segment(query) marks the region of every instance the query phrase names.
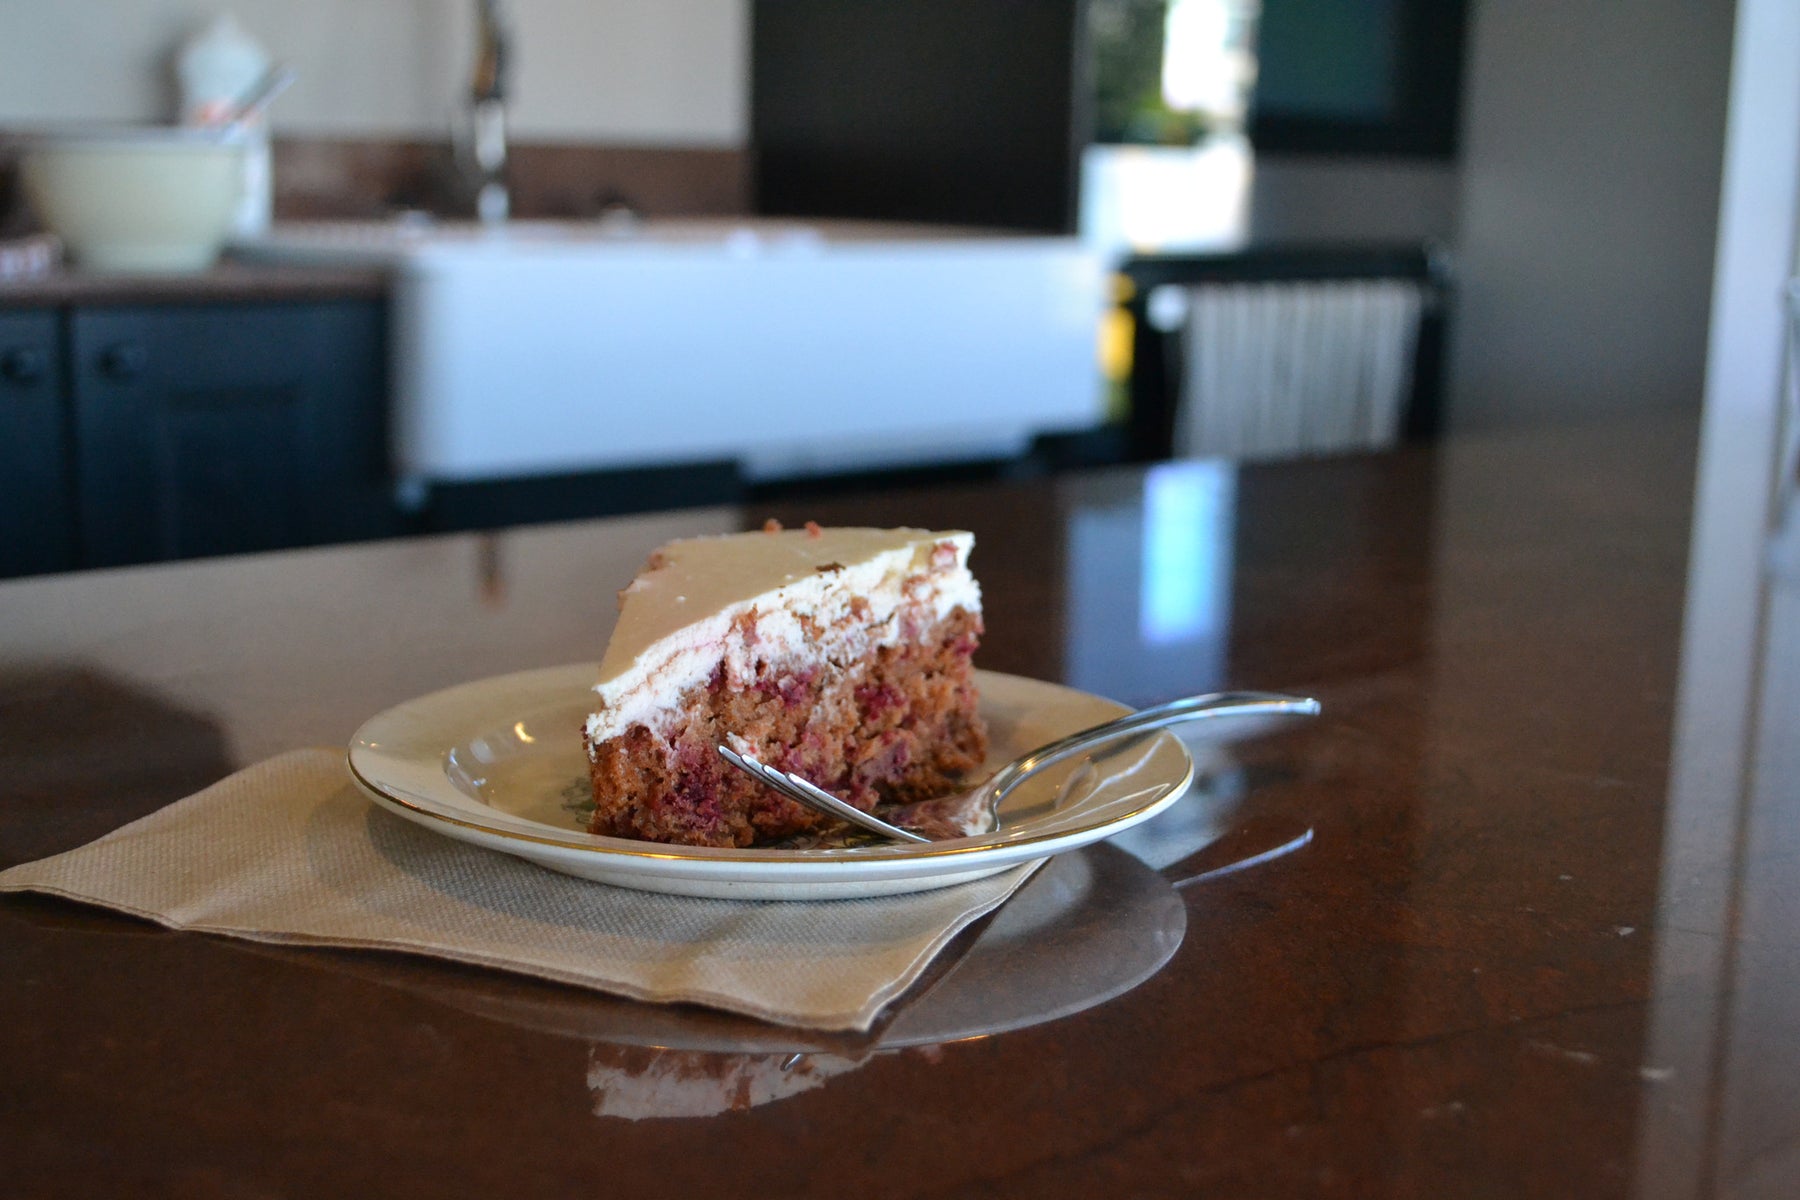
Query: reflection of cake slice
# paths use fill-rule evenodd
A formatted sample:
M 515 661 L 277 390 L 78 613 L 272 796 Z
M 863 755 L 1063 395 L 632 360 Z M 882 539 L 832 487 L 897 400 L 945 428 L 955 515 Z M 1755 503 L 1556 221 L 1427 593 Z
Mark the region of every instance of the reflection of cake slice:
M 640 1119 L 656 1117 L 706 1117 L 729 1111 L 741 1111 L 820 1087 L 831 1077 L 856 1069 L 862 1063 L 826 1053 L 748 1055 L 627 1046 L 598 1043 L 590 1047 L 588 1081 L 596 1115 Z
M 964 532 L 817 528 L 678 540 L 660 549 L 621 596 L 621 614 L 601 667 L 598 707 L 584 729 L 596 802 L 594 833 L 697 845 L 744 846 L 814 829 L 828 820 L 742 775 L 718 758 L 721 742 L 812 780 L 865 811 L 879 800 L 915 800 L 947 791 L 985 755 L 970 658 L 982 629 L 979 590 L 965 563 L 974 539 Z

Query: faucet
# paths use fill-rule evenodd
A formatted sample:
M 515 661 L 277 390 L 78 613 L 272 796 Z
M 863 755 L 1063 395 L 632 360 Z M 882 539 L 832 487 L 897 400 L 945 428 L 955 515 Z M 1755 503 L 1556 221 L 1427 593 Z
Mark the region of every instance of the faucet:
M 474 178 L 476 215 L 483 224 L 497 224 L 508 219 L 511 205 L 506 179 L 507 153 L 505 104 L 511 51 L 509 31 L 504 20 L 502 0 L 476 0 L 477 30 L 477 49 L 470 87 L 470 145 Z

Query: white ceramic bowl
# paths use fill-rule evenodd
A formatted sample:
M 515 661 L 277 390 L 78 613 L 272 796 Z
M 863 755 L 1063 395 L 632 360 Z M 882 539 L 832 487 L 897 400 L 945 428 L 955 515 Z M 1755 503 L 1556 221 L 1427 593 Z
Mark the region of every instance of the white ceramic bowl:
M 205 269 L 215 261 L 230 231 L 243 186 L 245 142 L 218 132 L 170 127 L 110 127 L 73 130 L 35 137 L 24 147 L 19 169 L 26 194 L 43 223 L 61 238 L 77 265 L 95 271 L 179 272 Z

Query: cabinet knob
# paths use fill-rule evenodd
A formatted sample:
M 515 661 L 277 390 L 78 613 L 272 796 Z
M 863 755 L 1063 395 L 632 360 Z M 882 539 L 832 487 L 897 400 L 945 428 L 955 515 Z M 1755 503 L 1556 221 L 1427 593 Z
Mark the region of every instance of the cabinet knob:
M 102 348 L 98 357 L 98 368 L 105 377 L 117 381 L 128 381 L 136 378 L 147 364 L 148 354 L 144 347 L 138 343 L 122 342 Z
M 0 353 L 0 377 L 11 383 L 26 384 L 37 382 L 44 376 L 47 365 L 47 355 L 40 349 L 33 347 L 12 347 Z

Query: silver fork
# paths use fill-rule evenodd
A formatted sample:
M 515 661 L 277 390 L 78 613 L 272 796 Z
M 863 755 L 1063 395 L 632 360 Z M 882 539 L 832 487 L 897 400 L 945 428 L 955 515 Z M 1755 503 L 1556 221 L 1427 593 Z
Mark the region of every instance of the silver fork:
M 1321 711 L 1317 699 L 1261 692 L 1224 692 L 1187 697 L 1137 711 L 1066 736 L 1038 748 L 1002 766 L 973 790 L 926 803 L 977 813 L 984 819 L 963 830 L 964 834 L 998 830 L 998 806 L 1006 796 L 1029 777 L 1072 756 L 1104 744 L 1182 722 L 1227 717 L 1291 715 L 1312 717 Z M 784 795 L 821 812 L 893 840 L 922 844 L 934 840 L 859 810 L 795 774 L 766 765 L 753 756 L 719 745 L 717 751 L 726 761 Z

